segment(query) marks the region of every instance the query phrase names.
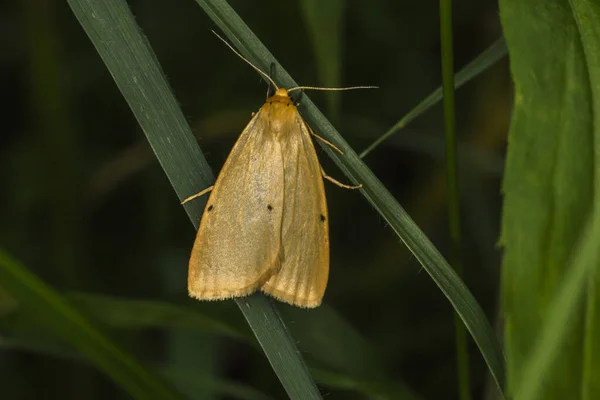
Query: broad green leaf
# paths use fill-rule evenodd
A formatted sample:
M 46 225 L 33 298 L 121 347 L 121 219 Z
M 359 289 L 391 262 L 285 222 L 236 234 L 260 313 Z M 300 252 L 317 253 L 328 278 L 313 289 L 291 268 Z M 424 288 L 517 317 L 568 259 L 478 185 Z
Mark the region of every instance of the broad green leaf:
M 598 342 L 600 315 L 598 311 L 598 276 L 600 228 L 600 76 L 600 2 L 580 0 L 543 2 L 531 0 L 501 0 L 501 16 L 511 61 L 511 69 L 515 85 L 515 97 L 503 191 L 505 196 L 502 226 L 502 243 L 504 247 L 503 279 L 505 322 L 505 345 L 508 361 L 509 392 L 517 399 L 553 399 L 580 398 L 591 399 L 600 397 Z
M 18 303 L 18 307 L 27 313 L 29 319 L 35 322 L 46 336 L 53 335 L 58 340 L 67 344 L 88 361 L 111 378 L 134 398 L 141 399 L 157 398 L 166 399 L 181 399 L 180 394 L 163 379 L 140 364 L 124 350 L 114 343 L 77 310 L 70 305 L 66 300 L 7 254 L 0 250 L 0 282 L 12 298 Z

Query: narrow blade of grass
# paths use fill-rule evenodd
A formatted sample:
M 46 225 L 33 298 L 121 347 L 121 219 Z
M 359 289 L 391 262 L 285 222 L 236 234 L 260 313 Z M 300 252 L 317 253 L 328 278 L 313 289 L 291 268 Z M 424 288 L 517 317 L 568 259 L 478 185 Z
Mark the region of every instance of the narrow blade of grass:
M 200 191 L 212 183 L 214 178 L 169 87 L 149 44 L 140 31 L 126 3 L 114 0 L 67 0 L 71 8 L 104 62 L 139 123 L 180 200 Z M 291 399 L 322 399 L 319 391 L 284 324 L 270 301 L 261 295 L 235 300 L 262 346 L 268 359 Z M 197 229 L 205 200 L 187 203 L 184 208 Z M 207 40 L 215 40 L 211 35 L 207 35 Z
M 456 124 L 454 97 L 454 68 L 452 20 L 452 0 L 440 0 L 440 18 L 441 50 L 443 86 L 443 96 L 446 148 L 446 178 L 448 193 L 448 219 L 451 242 L 451 262 L 457 274 L 462 275 L 461 232 L 460 202 L 457 155 Z M 457 360 L 457 374 L 459 390 L 459 399 L 464 400 L 471 399 L 470 390 L 469 360 L 468 356 L 467 333 L 457 314 L 455 314 L 454 322 L 455 328 L 455 337 Z
M 505 381 L 504 358 L 501 348 L 493 330 L 479 305 L 465 285 L 427 237 L 416 225 L 405 211 L 369 169 L 306 95 L 303 95 L 299 109 L 303 116 L 316 132 L 332 142 L 343 151 L 344 155 L 340 155 L 325 145 L 320 144 L 338 166 L 353 182 L 363 184 L 361 192 L 371 204 L 389 224 L 419 261 L 450 302 L 463 321 L 479 348 L 500 390 L 503 390 Z M 243 55 L 261 69 L 266 70 L 273 63 L 278 67 L 277 72 L 278 84 L 282 87 L 295 87 L 296 83 L 258 39 L 229 5 L 223 0 L 196 0 L 213 21 L 218 25 Z
M 502 36 L 476 58 L 463 68 L 455 75 L 454 82 L 455 89 L 459 88 L 477 76 L 503 58 L 508 54 L 505 40 Z M 386 132 L 360 153 L 360 158 L 363 158 L 391 136 L 399 131 L 415 119 L 437 104 L 443 97 L 443 88 L 440 86 L 411 110 Z
M 82 356 L 110 377 L 133 397 L 139 399 L 159 398 L 164 399 L 181 399 L 180 394 L 163 379 L 158 375 L 148 370 L 102 333 L 89 321 L 63 298 L 5 252 L 0 249 L 0 281 L 3 287 L 9 294 L 45 332 L 50 332 L 58 338 L 71 346 Z

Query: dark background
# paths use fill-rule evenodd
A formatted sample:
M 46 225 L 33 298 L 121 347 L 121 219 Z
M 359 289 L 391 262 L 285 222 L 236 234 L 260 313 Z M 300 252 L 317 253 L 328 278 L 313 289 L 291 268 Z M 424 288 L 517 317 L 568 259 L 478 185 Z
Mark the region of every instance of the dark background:
M 244 319 L 232 302 L 198 304 L 186 298 L 187 259 L 196 234 L 127 105 L 99 57 L 64 0 L 11 0 L 0 3 L 0 50 L 2 126 L 0 137 L 0 245 L 58 290 L 174 302 L 204 310 L 244 329 Z M 331 232 L 331 276 L 324 301 L 380 354 L 390 380 L 403 381 L 422 398 L 441 399 L 457 398 L 453 317 L 449 303 L 410 253 L 360 193 L 345 190 L 326 182 Z M 367 2 L 347 2 L 342 24 L 341 85 L 378 85 L 380 89 L 341 93 L 339 116 L 328 109 L 327 93 L 308 93 L 358 153 L 441 84 L 438 2 L 417 0 L 376 0 Z M 193 0 L 127 2 L 148 38 L 203 151 L 216 174 L 252 112 L 262 106 L 267 88 L 262 79 L 209 32 L 216 27 Z M 506 58 L 456 92 L 460 149 L 465 281 L 492 321 L 498 312 L 500 187 L 511 94 Z M 446 257 L 448 251 L 442 108 L 437 105 L 364 159 Z M 113 336 L 147 364 L 173 365 L 244 383 L 280 399 L 286 396 L 263 355 L 237 342 L 189 332 L 115 331 Z M 129 398 L 93 368 L 77 362 L 33 353 L 0 350 L 0 397 L 8 399 L 80 399 Z M 298 2 L 269 0 L 257 2 L 239 1 L 229 2 L 287 70 L 301 85 L 325 85 L 318 73 L 312 40 Z M 458 70 L 501 36 L 496 1 L 466 0 L 455 2 L 455 65 Z M 489 384 L 484 362 L 470 342 L 473 396 L 483 398 Z M 326 171 L 338 180 L 349 182 L 318 146 L 317 151 Z M 355 392 L 322 389 L 329 399 L 363 398 Z M 209 392 L 196 398 L 215 398 Z

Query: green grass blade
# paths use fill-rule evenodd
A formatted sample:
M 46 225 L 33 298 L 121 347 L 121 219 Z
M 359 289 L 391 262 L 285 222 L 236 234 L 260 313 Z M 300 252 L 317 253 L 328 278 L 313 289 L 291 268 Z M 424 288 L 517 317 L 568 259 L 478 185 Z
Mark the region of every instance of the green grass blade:
M 381 183 L 305 94 L 299 107 L 303 116 L 316 132 L 333 143 L 345 153 L 341 156 L 327 146 L 321 145 L 339 167 L 352 181 L 363 185 L 361 191 L 374 208 L 381 214 L 419 261 L 450 302 L 465 324 L 479 348 L 498 386 L 502 390 L 505 381 L 504 370 L 504 358 L 496 336 L 481 308 L 468 289 L 431 242 Z M 296 82 L 287 73 L 229 5 L 224 0 L 214 0 L 210 1 L 196 0 L 204 10 L 241 52 L 246 57 L 258 67 L 267 71 L 272 62 L 278 66 L 276 77 L 279 85 L 283 87 L 297 86 Z
M 455 76 L 455 89 L 459 88 L 489 68 L 508 54 L 505 40 L 502 36 L 476 58 L 458 72 Z M 391 136 L 396 133 L 439 102 L 443 97 L 443 88 L 439 87 L 429 95 L 403 117 L 393 126 L 364 150 L 360 153 L 360 158 L 363 158 Z
M 440 0 L 440 22 L 443 89 L 443 97 L 446 145 L 446 179 L 448 191 L 448 218 L 451 243 L 451 262 L 457 274 L 462 275 L 462 260 L 461 249 L 462 245 L 461 234 L 460 198 L 458 176 L 456 128 L 454 85 L 454 69 L 452 17 L 452 0 Z M 455 337 L 457 360 L 457 374 L 460 400 L 467 400 L 471 399 L 470 390 L 469 359 L 468 350 L 468 338 L 466 330 L 456 313 L 454 320 L 455 328 Z
M 214 179 L 210 170 L 169 87 L 149 44 L 136 25 L 134 18 L 125 2 L 112 0 L 69 0 L 70 6 L 109 70 L 143 130 L 180 200 L 189 196 L 210 185 Z M 259 295 L 236 301 L 251 327 L 257 336 L 274 370 L 292 399 L 321 399 L 320 393 L 294 343 L 270 301 Z M 197 228 L 203 207 L 203 201 L 195 201 L 185 205 L 185 210 Z
M 511 71 L 515 85 L 514 104 L 503 190 L 505 194 L 502 225 L 502 242 L 504 249 L 502 285 L 505 316 L 505 345 L 508 361 L 508 391 L 516 399 L 540 399 L 549 400 L 570 398 L 587 399 L 600 398 L 599 369 L 600 315 L 598 311 L 600 220 L 600 76 L 600 5 L 597 1 L 573 0 L 543 4 L 534 0 L 501 0 L 500 4 L 501 18 L 510 54 Z
M 320 399 L 321 395 L 306 366 L 295 344 L 291 341 L 291 337 L 272 300 L 261 294 L 257 293 L 247 297 L 235 299 L 239 306 L 244 311 L 244 316 L 259 342 L 271 364 L 282 382 L 289 396 L 293 399 Z
M 70 7 L 104 62 L 143 130 L 176 192 L 180 201 L 213 183 L 214 177 L 168 85 L 164 75 L 146 39 L 140 31 L 126 3 L 114 0 L 68 0 Z M 189 204 L 184 208 L 192 220 L 197 224 L 201 216 L 202 209 Z
M 158 375 L 149 371 L 103 334 L 89 321 L 61 296 L 45 284 L 23 266 L 10 257 L 6 252 L 0 250 L 0 281 L 3 287 L 9 294 L 45 332 L 51 332 L 57 338 L 73 347 L 79 354 L 110 377 L 134 398 L 141 399 L 157 398 L 166 399 L 182 399 L 179 393 Z

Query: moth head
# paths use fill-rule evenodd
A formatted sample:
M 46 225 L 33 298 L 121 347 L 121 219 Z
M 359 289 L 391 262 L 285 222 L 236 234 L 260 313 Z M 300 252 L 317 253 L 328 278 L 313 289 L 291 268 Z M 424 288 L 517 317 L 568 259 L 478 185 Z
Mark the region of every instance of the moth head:
M 281 88 L 277 88 L 274 94 L 267 99 L 267 103 L 271 104 L 272 103 L 281 103 L 287 105 L 293 104 L 293 102 L 289 93 L 287 89 Z

